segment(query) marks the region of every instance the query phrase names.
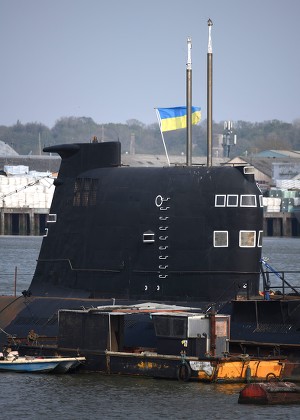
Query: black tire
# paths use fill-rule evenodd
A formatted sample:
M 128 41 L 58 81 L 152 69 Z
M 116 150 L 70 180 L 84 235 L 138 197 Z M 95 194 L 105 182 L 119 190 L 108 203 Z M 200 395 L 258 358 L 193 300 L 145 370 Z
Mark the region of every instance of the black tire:
M 177 379 L 180 381 L 188 382 L 190 380 L 191 376 L 191 369 L 188 363 L 182 363 L 177 369 Z
M 272 373 L 268 373 L 266 376 L 266 381 L 269 382 L 274 382 L 279 380 L 277 376 L 274 373 L 270 372 Z

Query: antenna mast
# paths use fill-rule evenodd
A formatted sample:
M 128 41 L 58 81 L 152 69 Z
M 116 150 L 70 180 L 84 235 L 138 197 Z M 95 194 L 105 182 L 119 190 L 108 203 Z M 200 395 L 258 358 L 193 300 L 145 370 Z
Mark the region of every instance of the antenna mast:
M 212 49 L 211 32 L 211 28 L 213 23 L 210 18 L 208 21 L 208 42 L 207 65 L 207 165 L 208 167 L 212 166 L 212 62 L 213 58 Z
M 192 44 L 191 37 L 188 37 L 187 40 L 188 51 L 188 55 L 186 67 L 186 93 L 187 123 L 187 140 L 186 161 L 186 165 L 191 167 L 192 163 L 192 63 L 191 54 Z
M 231 147 L 237 144 L 237 138 L 236 134 L 233 134 L 233 122 L 231 121 L 224 121 L 223 141 L 222 145 L 224 149 L 224 156 L 228 157 L 229 159 Z

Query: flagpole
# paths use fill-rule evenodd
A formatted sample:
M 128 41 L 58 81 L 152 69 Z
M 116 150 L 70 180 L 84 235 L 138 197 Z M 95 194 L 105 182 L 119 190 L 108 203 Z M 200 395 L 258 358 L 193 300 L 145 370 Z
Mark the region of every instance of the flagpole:
M 213 23 L 210 18 L 208 21 L 208 27 L 209 33 L 208 42 L 207 65 L 207 165 L 208 167 L 212 166 L 212 64 L 213 56 L 212 51 L 211 32 L 211 28 Z
M 192 67 L 191 52 L 192 44 L 191 39 L 190 37 L 187 38 L 188 54 L 186 68 L 186 97 L 187 117 L 186 115 L 187 121 L 187 136 L 186 157 L 186 165 L 191 167 L 192 163 L 192 108 L 191 110 L 192 104 Z
M 156 113 L 159 124 L 159 126 L 161 134 L 163 144 L 165 151 L 166 156 L 168 164 L 170 167 L 170 162 L 166 146 L 163 133 L 161 127 L 161 122 L 158 110 L 156 108 Z

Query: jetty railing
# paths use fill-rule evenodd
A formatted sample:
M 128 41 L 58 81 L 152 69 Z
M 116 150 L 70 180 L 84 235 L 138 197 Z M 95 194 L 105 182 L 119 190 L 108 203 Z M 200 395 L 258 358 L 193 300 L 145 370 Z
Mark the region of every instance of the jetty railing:
M 269 299 L 271 295 L 291 296 L 300 296 L 300 270 L 292 270 L 278 271 L 269 265 L 265 260 L 261 260 L 261 272 L 263 284 L 263 292 L 265 299 Z M 287 275 L 290 281 L 286 280 Z M 292 280 L 294 284 L 290 284 Z
M 8 272 L 0 273 L 0 295 L 5 296 L 14 296 L 21 295 L 23 290 L 28 288 L 34 273 L 22 272 L 19 271 L 17 265 L 13 272 Z
M 269 299 L 271 295 L 276 295 L 284 297 L 293 295 L 300 297 L 300 270 L 294 270 L 276 271 L 268 264 L 265 261 L 261 266 L 265 265 L 265 269 L 262 268 L 261 272 L 262 282 L 262 293 L 266 299 Z M 22 272 L 18 271 L 18 267 L 16 265 L 14 272 L 8 273 L 0 273 L 0 295 L 5 296 L 14 296 L 21 295 L 23 290 L 27 290 L 32 278 L 33 278 L 34 273 Z

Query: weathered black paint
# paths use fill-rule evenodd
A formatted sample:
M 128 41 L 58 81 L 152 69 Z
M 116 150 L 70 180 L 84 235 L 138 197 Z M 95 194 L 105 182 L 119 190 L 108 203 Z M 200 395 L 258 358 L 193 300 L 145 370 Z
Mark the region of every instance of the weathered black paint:
M 255 183 L 252 175 L 243 175 L 243 168 L 223 167 L 181 167 L 141 168 L 121 167 L 120 143 L 99 143 L 56 146 L 44 150 L 59 153 L 63 159 L 50 212 L 57 215 L 57 223 L 48 223 L 48 236 L 44 238 L 35 273 L 30 289 L 34 295 L 115 299 L 133 301 L 206 302 L 232 299 L 247 283 L 249 295 L 258 293 L 260 248 L 239 248 L 239 230 L 262 230 L 262 207 L 215 207 L 215 194 L 256 194 L 258 204 L 260 192 Z M 214 230 L 229 230 L 229 248 L 213 248 L 213 234 Z M 155 242 L 143 242 L 143 235 L 148 232 Z

